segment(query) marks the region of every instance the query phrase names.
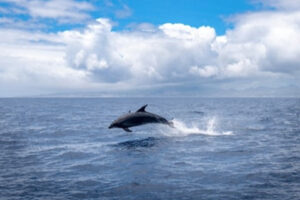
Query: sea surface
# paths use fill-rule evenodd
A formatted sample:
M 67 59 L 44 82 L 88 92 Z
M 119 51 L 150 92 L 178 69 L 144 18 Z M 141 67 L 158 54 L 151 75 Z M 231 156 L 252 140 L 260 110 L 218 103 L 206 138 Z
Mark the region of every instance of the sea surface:
M 185 200 L 235 199 L 300 200 L 300 99 L 290 98 L 121 98 L 2 98 L 0 102 L 0 200 L 23 199 L 54 199 L 142 199 L 176 199 Z M 154 124 L 130 128 L 134 131 L 129 133 L 119 129 L 108 129 L 109 124 L 120 115 L 126 113 L 130 110 L 133 112 L 145 104 L 149 104 L 146 110 L 160 115 L 174 122 L 175 128 Z

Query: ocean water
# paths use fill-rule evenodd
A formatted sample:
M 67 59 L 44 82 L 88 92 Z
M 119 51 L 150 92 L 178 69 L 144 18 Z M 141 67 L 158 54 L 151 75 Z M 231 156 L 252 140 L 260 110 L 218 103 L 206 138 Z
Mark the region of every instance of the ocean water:
M 240 199 L 300 200 L 300 99 L 277 98 L 113 98 L 9 98 L 0 100 L 0 199 L 160 199 Z M 121 114 L 135 110 L 147 103 L 147 110 L 174 121 L 175 128 L 154 124 L 134 127 L 132 134 L 119 129 L 108 129 L 109 124 Z

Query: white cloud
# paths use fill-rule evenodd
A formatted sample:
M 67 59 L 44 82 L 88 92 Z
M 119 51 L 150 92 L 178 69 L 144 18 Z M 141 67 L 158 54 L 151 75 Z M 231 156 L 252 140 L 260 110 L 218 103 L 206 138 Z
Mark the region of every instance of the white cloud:
M 86 64 L 89 54 L 99 57 L 107 62 L 106 70 L 117 69 L 119 68 L 127 70 L 129 78 L 137 80 L 139 76 L 143 76 L 143 80 L 147 80 L 147 78 L 168 81 L 175 77 L 177 80 L 180 74 L 184 78 L 189 78 L 189 71 L 197 72 L 204 77 L 210 77 L 215 76 L 219 78 L 241 77 L 259 75 L 270 75 L 270 73 L 289 73 L 292 77 L 292 72 L 298 71 L 300 68 L 290 65 L 282 66 L 286 63 L 297 63 L 300 56 L 299 37 L 296 36 L 300 31 L 294 22 L 300 19 L 298 14 L 290 15 L 274 12 L 272 19 L 265 17 L 270 13 L 249 14 L 239 17 L 236 28 L 227 32 L 225 36 L 216 36 L 213 27 L 203 27 L 195 28 L 187 25 L 166 23 L 160 26 L 154 31 L 150 33 L 146 31 L 116 32 L 111 31 L 111 26 L 107 20 L 102 19 L 98 20 L 98 24 L 90 25 L 84 32 L 73 31 L 69 31 L 62 34 L 70 36 L 68 45 L 71 49 L 68 55 L 72 64 L 73 60 L 78 61 L 74 57 L 80 52 L 85 54 L 85 61 L 83 61 L 83 66 L 89 66 Z M 150 76 L 148 71 L 154 71 L 154 73 Z M 78 52 L 72 53 L 76 47 Z M 176 73 L 176 77 L 171 76 Z
M 98 58 L 96 54 L 93 54 L 89 55 L 86 62 L 86 66 L 89 71 L 91 71 L 99 69 L 103 69 L 108 68 L 108 65 L 105 59 L 98 60 Z
M 300 32 L 300 12 L 271 11 L 265 12 L 254 13 L 237 16 L 236 23 L 236 27 L 233 31 L 229 31 L 226 38 L 230 38 L 229 47 L 237 44 L 239 47 L 234 47 L 241 55 L 246 56 L 253 62 L 254 61 L 261 71 L 267 71 L 277 73 L 287 73 L 292 74 L 299 71 L 300 51 L 300 39 L 298 36 Z M 242 50 L 238 48 L 242 46 Z M 236 51 L 234 55 L 238 54 Z
M 43 34 L 12 30 L 0 30 L 1 45 L 0 46 L 0 84 L 1 96 L 9 96 L 45 94 L 61 90 L 81 88 L 85 86 L 85 82 L 86 72 L 79 70 L 75 70 L 71 68 L 67 67 L 64 57 L 65 55 L 65 48 L 61 41 L 57 36 L 49 34 Z
M 204 26 L 197 28 L 182 24 L 174 24 L 169 23 L 159 26 L 159 27 L 165 34 L 171 38 L 173 38 L 196 42 L 202 43 L 205 42 L 205 43 L 210 42 L 215 38 L 215 30 L 211 27 L 206 27 Z
M 166 24 L 159 27 L 153 32 L 143 32 L 139 30 L 128 32 L 112 32 L 110 22 L 104 19 L 99 19 L 98 23 L 88 26 L 87 29 L 81 32 L 77 31 L 68 31 L 61 33 L 67 42 L 68 50 L 67 54 L 69 65 L 75 68 L 80 67 L 88 71 L 100 80 L 109 82 L 128 81 L 137 82 L 141 84 L 147 84 L 153 81 L 165 82 L 176 81 L 181 75 L 183 79 L 187 78 L 189 66 L 207 62 L 207 58 L 211 56 L 207 50 L 215 37 L 215 32 L 213 28 L 207 27 L 194 28 L 186 25 L 176 24 Z M 106 63 L 101 67 L 90 67 L 91 56 Z
M 217 76 L 218 74 L 218 68 L 214 66 L 206 66 L 202 67 L 192 66 L 189 70 L 190 73 L 196 75 L 198 75 L 204 77 L 210 77 Z

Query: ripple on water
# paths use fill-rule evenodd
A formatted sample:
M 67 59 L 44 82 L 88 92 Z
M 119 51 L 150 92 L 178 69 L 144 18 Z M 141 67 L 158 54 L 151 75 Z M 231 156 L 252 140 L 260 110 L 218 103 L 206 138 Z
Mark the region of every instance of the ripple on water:
M 135 148 L 142 147 L 147 148 L 152 147 L 158 143 L 159 141 L 159 139 L 154 137 L 147 137 L 149 138 L 141 139 L 131 140 L 123 142 L 121 142 L 113 146 L 121 147 L 130 148 Z
M 80 152 L 76 151 L 67 151 L 69 152 L 64 152 L 60 154 L 57 156 L 59 159 L 68 160 L 74 160 L 83 159 L 87 159 L 96 155 L 93 153 Z
M 86 163 L 84 164 L 74 165 L 68 168 L 69 169 L 73 171 L 77 171 L 82 173 L 86 172 L 87 173 L 93 173 L 93 174 L 97 173 L 101 173 L 103 169 L 104 170 L 108 170 L 109 168 L 109 166 L 102 165 L 96 164 L 92 164 Z
M 287 199 L 298 200 L 300 195 L 300 156 L 299 99 L 264 99 L 244 98 L 240 99 L 162 98 L 129 98 L 53 99 L 18 99 L 0 100 L 0 199 L 127 199 L 253 199 L 276 200 Z M 168 119 L 175 119 L 178 131 L 164 126 L 150 125 L 134 128 L 134 132 L 130 133 L 115 129 L 106 129 L 111 121 L 121 113 L 145 103 L 149 103 L 149 111 L 163 115 Z

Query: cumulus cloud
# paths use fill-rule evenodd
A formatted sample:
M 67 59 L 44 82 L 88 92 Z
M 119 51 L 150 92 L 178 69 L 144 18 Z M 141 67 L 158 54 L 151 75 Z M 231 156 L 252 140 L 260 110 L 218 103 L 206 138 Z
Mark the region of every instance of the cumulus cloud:
M 31 83 L 30 87 L 36 82 L 40 83 L 38 88 L 61 88 L 68 89 L 72 88 L 93 91 L 97 91 L 101 93 L 109 92 L 133 94 L 137 89 L 140 95 L 155 93 L 166 95 L 174 94 L 181 95 L 207 95 L 222 96 L 239 95 L 244 92 L 244 95 L 256 94 L 262 97 L 262 93 L 269 92 L 264 95 L 299 95 L 300 55 L 300 13 L 298 9 L 287 10 L 287 5 L 278 5 L 284 1 L 269 1 L 269 5 L 276 6 L 276 10 L 254 12 L 233 16 L 234 28 L 226 31 L 225 35 L 217 35 L 213 27 L 206 26 L 194 27 L 188 25 L 167 23 L 157 26 L 147 24 L 135 25 L 131 30 L 117 31 L 112 30 L 113 23 L 108 19 L 98 19 L 81 30 L 71 30 L 50 34 L 34 33 L 36 34 L 26 33 L 12 35 L 1 30 L 0 34 L 6 34 L 1 39 L 2 48 L 0 52 L 0 75 L 2 85 L 8 85 L 16 81 L 20 81 Z M 19 48 L 25 45 L 26 49 Z M 26 52 L 29 48 L 34 50 Z
M 167 81 L 182 79 L 190 79 L 191 74 L 197 75 L 201 77 L 209 77 L 222 78 L 256 76 L 275 76 L 288 75 L 293 76 L 293 74 L 299 71 L 298 63 L 300 57 L 299 36 L 300 30 L 297 25 L 300 19 L 298 14 L 285 14 L 273 12 L 275 13 L 257 13 L 240 16 L 235 29 L 227 31 L 226 35 L 220 36 L 216 36 L 215 31 L 212 27 L 201 27 L 197 28 L 182 24 L 164 24 L 158 27 L 152 32 L 144 32 L 139 30 L 127 32 L 113 32 L 111 24 L 107 19 L 98 19 L 97 23 L 90 25 L 83 31 L 67 31 L 61 34 L 68 40 L 67 45 L 69 49 L 68 53 L 70 66 L 76 67 L 80 66 L 91 72 L 102 70 L 105 76 L 112 72 L 112 77 L 117 69 L 127 72 L 127 76 L 117 78 L 116 80 L 128 79 L 137 80 L 142 76 L 142 81 L 148 80 Z M 88 63 L 91 57 L 99 59 L 104 63 L 103 67 L 90 68 Z M 265 16 L 273 15 L 270 19 Z
M 218 74 L 218 68 L 214 66 L 206 66 L 202 67 L 192 66 L 189 70 L 190 73 L 196 75 L 198 75 L 202 77 L 210 77 L 217 76 Z

